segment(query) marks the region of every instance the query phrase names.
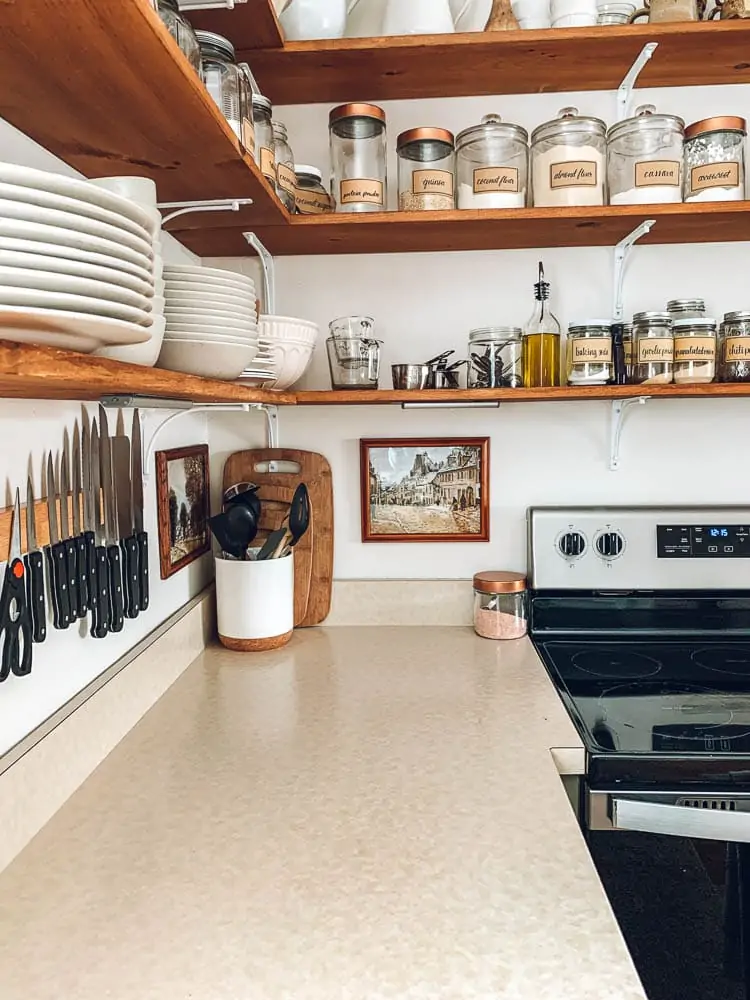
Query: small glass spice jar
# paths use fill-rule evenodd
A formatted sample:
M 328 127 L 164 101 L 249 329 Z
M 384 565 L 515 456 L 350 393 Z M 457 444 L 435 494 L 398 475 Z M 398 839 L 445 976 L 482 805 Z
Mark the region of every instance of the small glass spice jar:
M 322 172 L 314 166 L 299 164 L 294 164 L 296 178 L 295 199 L 295 210 L 297 214 L 306 215 L 322 214 L 334 211 L 331 198 L 322 183 Z
M 718 381 L 728 383 L 736 382 L 745 383 L 750 382 L 750 311 L 735 311 L 726 314 L 721 325 L 720 336 L 718 373 Z
M 201 56 L 199 43 L 194 30 L 185 17 L 181 14 L 177 0 L 157 0 L 155 7 L 161 19 L 196 72 L 201 76 Z
M 655 113 L 654 105 L 644 105 L 637 108 L 635 116 L 620 122 L 609 129 L 607 136 L 607 163 L 609 199 L 611 205 L 677 203 L 682 202 L 682 179 L 684 120 L 675 116 Z
M 633 375 L 633 352 L 634 348 L 633 335 L 633 324 L 623 324 L 623 345 L 624 353 L 625 375 L 626 383 L 631 383 Z
M 665 312 L 648 311 L 635 314 L 633 321 L 633 359 L 632 384 L 670 384 L 673 380 L 673 363 L 674 343 L 671 316 Z
M 469 364 L 467 379 L 468 388 L 521 388 L 523 384 L 522 349 L 522 329 L 518 327 L 498 326 L 477 329 L 470 331 L 468 348 Z
M 576 107 L 561 109 L 558 117 L 541 125 L 534 130 L 531 137 L 532 192 L 534 207 L 592 206 L 605 204 L 606 166 L 606 125 L 602 120 L 592 117 L 580 116 Z
M 206 31 L 197 31 L 196 35 L 200 48 L 203 78 L 206 88 L 239 140 L 243 142 L 243 119 L 247 113 L 246 108 L 251 98 L 247 77 L 236 63 L 235 50 L 231 42 L 221 35 Z
M 686 202 L 744 200 L 745 194 L 745 156 L 746 122 L 743 118 L 732 116 L 719 116 L 699 121 L 688 126 L 685 132 L 684 156 L 685 160 L 685 187 L 684 196 Z
M 255 136 L 255 160 L 264 176 L 272 186 L 276 186 L 276 174 L 273 131 L 272 122 L 272 105 L 269 99 L 259 94 L 253 94 L 251 99 Z
M 428 127 L 420 127 L 402 133 L 397 139 L 399 197 L 399 210 L 404 211 L 449 210 L 455 208 L 455 159 L 453 134 L 445 129 Z
M 487 571 L 476 574 L 473 579 L 474 599 L 474 627 L 477 634 L 484 638 L 500 640 L 521 638 L 527 634 L 528 626 L 528 611 L 527 582 L 525 574 L 507 571 Z
M 608 320 L 590 320 L 583 322 L 569 325 L 567 341 L 567 381 L 569 385 L 602 385 L 613 381 L 614 372 L 611 326 Z
M 498 115 L 485 115 L 480 124 L 462 131 L 456 138 L 456 167 L 458 188 L 457 201 L 459 209 L 525 207 L 528 173 L 528 133 L 521 126 L 503 122 Z
M 674 359 L 673 372 L 674 382 L 678 384 L 699 384 L 713 382 L 716 374 L 717 330 L 716 319 L 705 318 L 678 319 L 673 321 L 672 326 L 674 341 Z
M 276 171 L 276 188 L 278 196 L 288 211 L 294 212 L 295 204 L 296 176 L 294 166 L 294 156 L 288 141 L 287 129 L 283 123 L 276 121 L 272 121 L 272 125 Z
M 705 316 L 706 309 L 704 300 L 698 299 L 677 299 L 671 300 L 667 303 L 667 310 L 673 320 L 684 319 L 699 319 Z
M 363 103 L 351 103 L 336 107 L 329 113 L 329 130 L 332 171 L 331 182 L 331 193 L 338 212 L 376 212 L 385 210 L 387 199 L 386 169 L 387 161 L 385 112 L 377 106 Z

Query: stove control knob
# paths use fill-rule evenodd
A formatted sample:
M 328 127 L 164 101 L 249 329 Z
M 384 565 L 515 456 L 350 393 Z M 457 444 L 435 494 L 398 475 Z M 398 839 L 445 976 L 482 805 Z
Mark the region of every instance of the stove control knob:
M 612 531 L 601 533 L 596 541 L 596 548 L 600 556 L 609 560 L 617 558 L 623 552 L 624 542 L 622 537 L 618 532 Z
M 558 543 L 561 554 L 567 558 L 577 558 L 581 556 L 585 550 L 586 544 L 584 536 L 581 533 L 574 531 L 563 534 Z

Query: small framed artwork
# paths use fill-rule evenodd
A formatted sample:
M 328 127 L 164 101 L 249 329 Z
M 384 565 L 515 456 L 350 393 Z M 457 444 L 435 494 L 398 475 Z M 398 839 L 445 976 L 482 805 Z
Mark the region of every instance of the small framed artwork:
M 489 438 L 412 438 L 408 439 L 365 439 L 360 442 L 361 454 L 362 541 L 368 542 L 489 542 Z
M 165 580 L 211 549 L 210 531 L 208 521 L 210 514 L 209 468 L 208 446 L 201 445 L 156 452 L 157 495 L 161 578 Z

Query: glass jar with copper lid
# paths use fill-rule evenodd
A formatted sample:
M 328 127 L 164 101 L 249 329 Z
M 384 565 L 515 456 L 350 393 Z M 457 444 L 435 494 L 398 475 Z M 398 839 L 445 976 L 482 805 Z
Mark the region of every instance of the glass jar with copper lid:
M 685 202 L 710 201 L 745 200 L 745 160 L 746 120 L 735 116 L 717 116 L 692 123 L 685 131 L 685 190 Z
M 399 209 L 405 211 L 448 210 L 455 208 L 455 166 L 454 135 L 449 131 L 441 128 L 421 127 L 402 132 L 397 139 L 399 194 Z
M 524 573 L 510 571 L 485 571 L 475 575 L 473 580 L 474 596 L 474 627 L 477 634 L 484 638 L 504 640 L 521 638 L 527 634 L 528 624 L 527 593 L 527 581 Z
M 386 117 L 384 111 L 376 105 L 361 103 L 353 103 L 337 106 L 329 113 L 329 124 L 331 163 L 331 193 L 338 212 L 376 212 L 385 210 L 387 203 L 387 178 Z

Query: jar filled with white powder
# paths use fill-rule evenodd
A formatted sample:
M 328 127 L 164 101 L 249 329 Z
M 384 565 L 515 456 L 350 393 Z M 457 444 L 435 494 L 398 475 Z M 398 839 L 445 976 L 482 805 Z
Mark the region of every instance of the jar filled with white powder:
M 533 206 L 538 207 L 600 206 L 606 203 L 606 125 L 601 119 L 579 115 L 577 108 L 569 107 L 561 110 L 558 118 L 542 124 L 531 135 L 532 184 Z
M 611 127 L 607 136 L 607 161 L 609 200 L 612 205 L 681 203 L 682 199 L 682 176 L 684 121 L 676 116 L 655 113 L 654 105 L 644 105 L 636 109 L 636 115 Z
M 685 202 L 710 201 L 745 200 L 745 162 L 746 120 L 740 117 L 730 116 L 718 116 L 699 121 L 688 126 L 685 132 L 684 158 L 685 162 L 684 197 Z
M 524 573 L 505 571 L 487 571 L 476 574 L 473 581 L 474 593 L 474 625 L 476 633 L 484 638 L 501 640 L 522 638 L 527 632 L 527 581 Z
M 458 209 L 524 207 L 526 203 L 528 168 L 528 132 L 520 126 L 503 122 L 499 116 L 492 114 L 483 117 L 480 124 L 466 129 L 459 134 L 456 141 Z

